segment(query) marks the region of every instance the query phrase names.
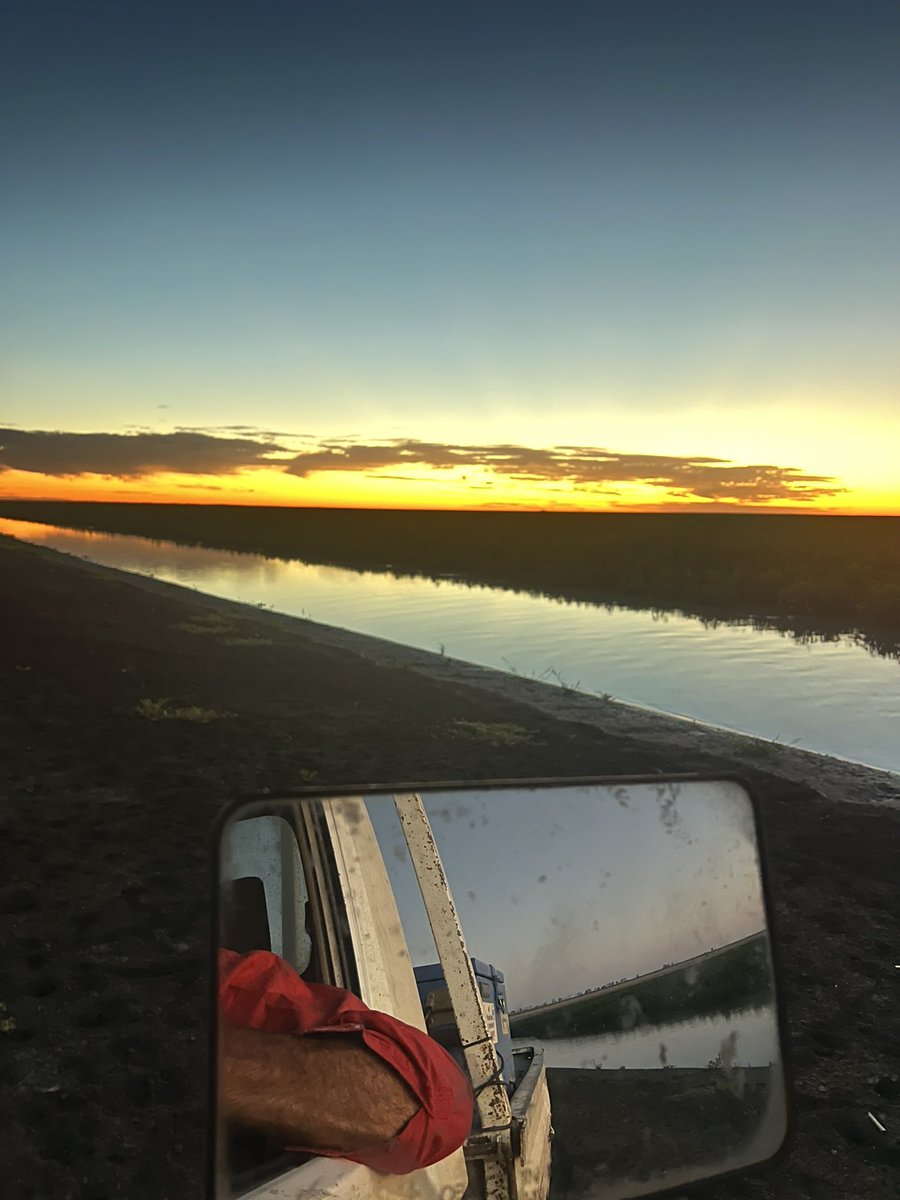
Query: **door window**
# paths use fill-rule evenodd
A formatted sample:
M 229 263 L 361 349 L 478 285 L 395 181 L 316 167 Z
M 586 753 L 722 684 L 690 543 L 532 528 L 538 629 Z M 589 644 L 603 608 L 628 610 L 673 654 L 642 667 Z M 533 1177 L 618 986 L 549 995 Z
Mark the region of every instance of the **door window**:
M 316 805 L 297 805 L 290 820 L 283 815 L 261 814 L 232 823 L 223 836 L 220 864 L 220 945 L 241 953 L 267 949 L 286 959 L 308 983 L 328 983 L 352 990 L 356 982 L 346 917 L 331 849 Z M 226 1131 L 225 1148 L 231 1197 L 239 1197 L 310 1159 L 312 1155 L 288 1152 L 263 1136 L 232 1127 Z

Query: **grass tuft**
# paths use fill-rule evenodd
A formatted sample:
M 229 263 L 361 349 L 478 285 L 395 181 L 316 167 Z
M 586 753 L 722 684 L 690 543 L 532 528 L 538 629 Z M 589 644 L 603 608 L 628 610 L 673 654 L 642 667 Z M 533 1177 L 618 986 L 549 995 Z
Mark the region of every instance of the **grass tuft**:
M 206 614 L 200 613 L 192 616 L 188 621 L 178 623 L 173 627 L 180 631 L 200 635 L 219 635 L 232 634 L 236 632 L 237 626 L 234 621 L 220 614 L 214 613 Z
M 532 742 L 532 735 L 526 728 L 510 723 L 488 723 L 461 719 L 451 722 L 451 730 L 457 736 L 466 737 L 496 746 L 509 746 Z
M 240 624 L 218 613 L 205 614 L 201 613 L 191 617 L 188 621 L 178 623 L 173 627 L 179 631 L 196 635 L 207 635 L 221 638 L 222 644 L 229 646 L 238 646 L 245 645 L 266 646 L 272 644 L 272 640 L 255 634 L 240 635 Z
M 152 721 L 171 720 L 179 720 L 203 723 L 230 716 L 230 714 L 196 706 L 171 707 L 171 702 L 166 698 L 155 699 L 143 698 L 137 705 L 135 710 L 138 715 Z

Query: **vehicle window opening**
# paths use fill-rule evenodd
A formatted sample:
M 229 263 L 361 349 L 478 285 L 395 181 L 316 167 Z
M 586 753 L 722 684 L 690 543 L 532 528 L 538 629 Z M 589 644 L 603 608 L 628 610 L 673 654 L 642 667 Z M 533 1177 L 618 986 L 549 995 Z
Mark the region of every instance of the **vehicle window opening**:
M 223 900 L 221 943 L 223 947 L 243 954 L 260 949 L 272 951 L 271 936 L 263 879 L 257 876 L 248 876 L 226 882 L 221 889 Z
M 314 878 L 311 858 L 298 825 L 279 816 L 262 816 L 235 823 L 224 840 L 221 925 L 221 946 L 243 954 L 256 950 L 270 950 L 286 958 L 307 982 L 332 982 L 333 973 L 327 967 L 328 957 L 324 950 L 322 911 L 317 887 L 309 885 Z M 231 1196 L 240 1196 L 313 1158 L 313 1154 L 289 1152 L 272 1139 L 235 1125 L 226 1129 L 226 1158 Z

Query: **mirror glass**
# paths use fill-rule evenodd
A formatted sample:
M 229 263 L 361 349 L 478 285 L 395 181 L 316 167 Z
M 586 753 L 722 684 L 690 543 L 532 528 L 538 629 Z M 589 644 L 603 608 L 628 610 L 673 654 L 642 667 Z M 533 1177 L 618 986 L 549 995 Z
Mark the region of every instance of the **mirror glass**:
M 482 787 L 312 799 L 270 799 L 242 808 L 224 825 L 220 848 L 217 1196 L 306 1196 L 324 1190 L 442 1197 L 624 1200 L 753 1166 L 774 1156 L 786 1136 L 787 1112 L 772 961 L 752 802 L 734 781 L 644 782 Z M 369 1161 L 336 1142 L 329 1107 L 386 1114 L 380 1134 L 367 1127 L 352 1147 L 394 1137 L 398 1147 L 427 1116 L 397 1109 L 390 1127 L 390 1099 L 360 1066 L 334 1056 L 384 1035 L 361 1035 L 358 1004 L 402 1022 L 442 1046 L 444 1057 L 421 1070 L 465 1074 L 478 1096 L 455 1143 L 431 1143 L 426 1167 L 401 1152 Z M 285 1085 L 300 1116 L 292 1137 L 272 1111 Z M 431 1104 L 415 1080 L 405 1067 L 404 1086 L 413 1109 Z M 265 1054 L 234 1041 L 239 1036 L 263 1038 Z M 315 1050 L 315 1061 L 287 1062 L 290 1053 Z M 381 1071 L 391 1054 L 364 1049 Z M 433 1114 L 452 1142 L 453 1119 Z M 343 1070 L 350 1091 L 332 1095 Z M 292 1024 L 303 1005 L 315 1013 Z

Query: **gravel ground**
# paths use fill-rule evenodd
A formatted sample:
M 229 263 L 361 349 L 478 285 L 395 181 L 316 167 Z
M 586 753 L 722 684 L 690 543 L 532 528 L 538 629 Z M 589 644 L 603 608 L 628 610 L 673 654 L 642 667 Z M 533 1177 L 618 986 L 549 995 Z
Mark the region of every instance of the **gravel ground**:
M 86 564 L 3 537 L 0 541 L 0 691 L 0 921 L 3 926 L 0 1148 L 7 1196 L 180 1200 L 202 1194 L 206 1162 L 211 825 L 220 806 L 244 791 L 298 786 L 699 771 L 741 773 L 761 801 L 792 1045 L 797 1131 L 787 1158 L 760 1175 L 713 1185 L 704 1195 L 774 1200 L 896 1197 L 900 1111 L 896 885 L 900 846 L 900 778 L 645 712 Z M 512 747 L 451 735 L 456 721 L 518 724 L 532 739 Z M 208 722 L 150 719 L 162 699 L 172 708 L 200 707 L 219 714 Z M 887 1127 L 880 1135 L 867 1112 Z

